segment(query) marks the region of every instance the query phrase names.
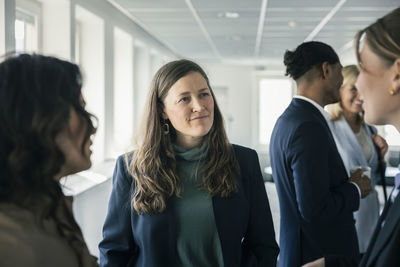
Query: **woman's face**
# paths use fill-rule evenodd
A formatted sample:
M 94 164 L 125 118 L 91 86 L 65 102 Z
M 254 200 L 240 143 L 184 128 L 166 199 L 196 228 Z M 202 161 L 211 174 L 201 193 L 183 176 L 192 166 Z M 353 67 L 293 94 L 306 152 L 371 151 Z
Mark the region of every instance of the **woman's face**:
M 165 120 L 169 120 L 176 131 L 177 139 L 176 141 L 178 145 L 186 148 L 190 148 L 200 144 L 204 136 L 208 134 L 213 124 L 214 118 L 214 101 L 205 79 L 199 72 L 191 72 L 180 79 L 170 88 L 164 101 L 164 108 L 162 116 Z
M 391 67 L 387 67 L 382 60 L 370 48 L 366 41 L 360 53 L 360 73 L 356 82 L 356 86 L 359 90 L 362 101 L 363 99 L 364 118 L 367 123 L 380 125 L 389 124 L 398 124 L 399 119 L 398 114 L 400 110 L 400 91 L 395 95 L 390 95 L 389 91 L 393 86 L 393 82 L 395 78 L 394 65 Z
M 343 109 L 354 114 L 358 114 L 358 113 L 362 112 L 362 104 L 363 102 L 360 98 L 359 92 L 355 86 L 355 83 L 349 83 L 343 85 L 340 90 L 341 105 Z
M 61 169 L 61 173 L 58 178 L 85 170 L 91 167 L 91 162 L 90 157 L 92 153 L 90 147 L 92 144 L 91 138 L 88 139 L 85 144 L 84 143 L 85 136 L 87 129 L 87 125 L 83 118 L 79 116 L 75 109 L 71 105 L 70 109 L 69 120 L 67 127 L 57 135 L 56 142 L 59 148 L 64 155 L 65 159 L 65 162 Z M 81 96 L 81 101 L 83 106 L 85 105 Z M 84 145 L 83 152 L 82 147 L 83 143 Z

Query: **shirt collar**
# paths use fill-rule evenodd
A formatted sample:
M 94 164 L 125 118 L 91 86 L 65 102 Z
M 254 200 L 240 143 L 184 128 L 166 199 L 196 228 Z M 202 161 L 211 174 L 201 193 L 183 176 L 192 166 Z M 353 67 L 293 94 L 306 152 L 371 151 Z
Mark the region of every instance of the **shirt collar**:
M 318 109 L 322 115 L 326 120 L 329 124 L 330 118 L 330 114 L 325 110 L 316 102 L 311 99 L 304 96 L 299 95 L 295 95 L 293 98 L 301 99 L 310 103 Z

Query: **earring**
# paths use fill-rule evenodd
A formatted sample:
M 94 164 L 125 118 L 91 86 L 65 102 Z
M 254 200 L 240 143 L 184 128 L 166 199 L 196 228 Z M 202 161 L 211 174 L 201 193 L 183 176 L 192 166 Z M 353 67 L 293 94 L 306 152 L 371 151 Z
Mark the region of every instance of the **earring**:
M 163 132 L 164 135 L 168 135 L 169 133 L 169 125 L 166 121 L 162 126 Z
M 392 96 L 396 94 L 396 93 L 391 87 L 389 90 L 389 94 Z

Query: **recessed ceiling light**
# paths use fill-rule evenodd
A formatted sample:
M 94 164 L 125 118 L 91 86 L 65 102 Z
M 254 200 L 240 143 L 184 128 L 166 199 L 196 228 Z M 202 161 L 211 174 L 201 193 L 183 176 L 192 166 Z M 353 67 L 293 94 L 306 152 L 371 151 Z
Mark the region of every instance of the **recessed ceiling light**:
M 222 17 L 226 18 L 235 19 L 240 17 L 240 14 L 236 12 L 220 12 L 219 14 L 218 12 L 218 17 Z
M 296 26 L 296 22 L 292 21 L 290 21 L 289 20 L 288 25 L 290 28 L 295 28 Z

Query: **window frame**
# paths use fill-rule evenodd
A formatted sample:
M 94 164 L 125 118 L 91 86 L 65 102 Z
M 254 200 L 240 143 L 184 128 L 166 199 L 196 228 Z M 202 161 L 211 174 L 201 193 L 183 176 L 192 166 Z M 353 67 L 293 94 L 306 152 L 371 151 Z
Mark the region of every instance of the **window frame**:
M 254 83 L 254 87 L 256 91 L 254 95 L 256 97 L 253 101 L 254 105 L 253 120 L 253 125 L 255 125 L 253 133 L 253 142 L 254 146 L 258 151 L 267 152 L 269 151 L 269 142 L 266 144 L 260 142 L 260 137 L 259 133 L 260 129 L 260 99 L 261 95 L 260 90 L 260 84 L 261 80 L 267 79 L 280 80 L 288 80 L 291 85 L 291 100 L 296 93 L 296 86 L 295 82 L 291 79 L 282 75 L 283 71 L 277 71 L 270 73 L 260 73 L 255 75 Z
M 35 0 L 16 0 L 15 12 L 21 12 L 34 17 L 36 32 L 37 45 L 36 43 L 37 50 L 35 51 L 26 51 L 29 52 L 34 52 L 41 53 L 42 51 L 42 7 L 41 3 Z M 25 26 L 25 36 L 26 34 L 26 24 Z M 26 39 L 25 41 L 25 48 L 26 46 Z M 14 19 L 17 20 L 17 18 Z M 25 24 L 27 23 L 26 21 Z

